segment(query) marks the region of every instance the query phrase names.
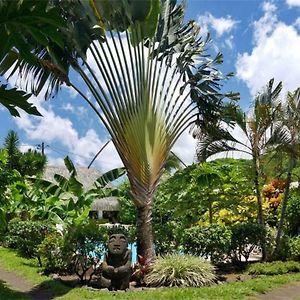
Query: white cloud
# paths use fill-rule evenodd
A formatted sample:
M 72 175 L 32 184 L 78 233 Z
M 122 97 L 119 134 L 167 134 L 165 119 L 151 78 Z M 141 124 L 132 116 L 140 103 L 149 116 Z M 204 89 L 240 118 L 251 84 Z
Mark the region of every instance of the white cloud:
M 286 2 L 291 8 L 293 6 L 300 7 L 300 0 L 286 0 Z
M 298 17 L 294 23 L 293 25 L 297 28 L 300 29 L 300 17 Z
M 198 22 L 202 30 L 202 34 L 204 34 L 208 32 L 210 27 L 211 28 L 216 32 L 218 37 L 220 37 L 226 33 L 228 33 L 232 31 L 237 24 L 239 22 L 235 20 L 230 16 L 223 17 L 219 18 L 215 17 L 210 13 L 206 12 L 204 15 L 200 15 L 198 18 Z
M 225 39 L 224 44 L 225 42 L 225 44 L 229 49 L 233 49 L 233 37 L 234 39 L 233 35 L 230 35 L 229 38 Z
M 26 152 L 31 149 L 32 150 L 36 150 L 36 145 L 31 145 L 22 143 L 19 147 L 19 150 L 22 152 Z
M 72 112 L 73 114 L 74 110 L 74 106 L 71 105 L 71 103 L 67 103 L 63 105 L 62 108 L 63 110 Z
M 80 136 L 73 123 L 67 118 L 56 115 L 51 107 L 46 109 L 44 106 L 46 102 L 41 102 L 39 98 L 32 97 L 33 101 L 37 106 L 43 117 L 34 117 L 21 112 L 21 118 L 15 119 L 17 126 L 21 129 L 25 131 L 26 135 L 31 141 L 44 142 L 46 143 L 55 150 L 56 144 L 61 145 L 57 147 L 60 151 L 60 155 L 64 156 L 69 153 L 75 164 L 86 167 L 105 142 L 98 135 L 94 129 L 88 129 L 84 135 Z M 116 152 L 112 148 L 110 154 L 108 152 L 101 154 L 101 160 L 95 162 L 95 165 L 102 170 L 108 170 L 112 168 L 122 166 L 122 164 Z M 63 163 L 62 158 L 54 158 L 48 150 L 48 159 L 50 164 Z M 101 161 L 106 163 L 102 166 Z M 62 153 L 61 148 L 65 148 L 64 149 Z M 71 107 L 67 105 L 70 110 Z
M 63 85 L 65 86 L 63 86 L 64 88 L 69 93 L 67 94 L 71 97 L 70 98 L 74 99 L 78 96 L 78 92 L 73 88 L 70 86 Z
M 263 12 L 270 13 L 275 12 L 277 9 L 276 5 L 272 2 L 266 1 L 264 3 L 263 1 L 262 8 Z
M 272 3 L 270 2 L 264 2 L 262 6 L 262 9 L 264 13 L 263 17 L 253 23 L 254 29 L 254 42 L 255 44 L 259 43 L 263 43 L 264 41 L 273 30 L 276 25 L 277 21 L 278 23 L 276 12 L 277 7 Z
M 48 162 L 47 160 L 48 165 L 53 166 L 64 166 L 64 159 L 62 158 L 55 158 L 49 155 L 47 156 Z
M 236 64 L 237 76 L 246 83 L 252 95 L 255 95 L 271 78 L 275 78 L 275 84 L 282 80 L 285 90 L 293 90 L 300 86 L 300 69 L 297 62 L 300 62 L 300 36 L 297 32 L 296 28 L 292 25 L 288 25 L 278 20 L 273 8 L 266 9 L 267 3 L 263 6 L 265 8 L 263 17 L 254 23 L 254 46 L 251 52 L 239 54 Z
M 191 134 L 189 133 L 189 129 L 186 129 L 182 134 L 174 145 L 172 149 L 172 150 L 184 163 L 188 165 L 194 162 L 195 162 L 196 148 L 197 140 L 193 138 Z
M 87 110 L 84 106 L 80 106 L 78 105 L 74 106 L 70 103 L 69 102 L 65 104 L 62 107 L 63 110 L 68 111 L 75 114 L 79 117 L 82 117 L 87 114 Z

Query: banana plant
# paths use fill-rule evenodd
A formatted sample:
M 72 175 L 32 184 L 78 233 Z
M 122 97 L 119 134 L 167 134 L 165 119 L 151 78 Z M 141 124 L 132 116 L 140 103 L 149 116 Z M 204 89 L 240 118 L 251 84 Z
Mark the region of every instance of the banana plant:
M 36 47 L 34 54 L 39 57 L 38 64 L 33 65 L 21 58 L 17 60 L 16 67 L 11 73 L 17 73 L 22 77 L 29 73 L 36 74 L 32 87 L 33 92 L 38 92 L 48 76 L 52 74 L 49 94 L 56 91 L 59 85 L 64 83 L 75 89 L 82 98 L 88 103 L 107 129 L 127 172 L 131 187 L 133 201 L 137 209 L 137 246 L 139 254 L 150 259 L 154 259 L 155 253 L 152 231 L 152 210 L 154 195 L 170 150 L 182 132 L 201 116 L 215 118 L 219 116 L 219 109 L 225 96 L 236 98 L 235 94 L 223 95 L 220 91 L 220 81 L 226 78 L 215 68 L 223 59 L 220 53 L 213 60 L 206 52 L 210 37 L 202 38 L 199 34 L 200 29 L 195 21 L 184 22 L 185 7 L 174 0 L 92 0 L 88 1 L 54 0 L 49 2 L 60 8 L 60 13 L 65 23 L 65 29 L 59 26 L 55 33 L 61 33 L 61 39 L 50 41 L 46 46 Z M 75 85 L 69 75 L 70 66 L 79 74 L 87 89 L 91 92 L 93 99 L 88 98 L 82 86 Z M 1 67 L 3 73 L 10 72 L 9 55 Z
M 30 178 L 35 183 L 33 189 L 31 189 L 30 196 L 33 202 L 36 201 L 38 205 L 36 205 L 35 216 L 41 218 L 45 218 L 66 224 L 71 223 L 79 224 L 87 220 L 91 205 L 94 200 L 98 198 L 104 197 L 113 189 L 109 186 L 111 182 L 123 176 L 126 172 L 124 168 L 120 168 L 114 169 L 105 173 L 95 180 L 91 187 L 87 190 L 85 190 L 82 183 L 77 179 L 77 171 L 72 161 L 67 156 L 64 161 L 67 168 L 70 174 L 69 179 L 59 174 L 54 174 L 54 183 L 40 178 Z

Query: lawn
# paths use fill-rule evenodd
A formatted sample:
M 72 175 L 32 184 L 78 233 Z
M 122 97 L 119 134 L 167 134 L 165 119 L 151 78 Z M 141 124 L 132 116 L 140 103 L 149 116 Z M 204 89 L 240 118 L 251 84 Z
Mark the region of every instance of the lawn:
M 179 299 L 229 299 L 245 299 L 250 296 L 254 296 L 259 293 L 262 293 L 279 286 L 293 281 L 300 280 L 300 273 L 274 276 L 265 276 L 243 282 L 238 282 L 202 288 L 166 288 L 154 290 L 123 292 L 117 292 L 93 291 L 82 288 L 70 288 L 65 286 L 60 283 L 53 280 L 48 277 L 39 275 L 40 270 L 37 266 L 36 261 L 20 258 L 14 251 L 0 247 L 0 266 L 10 271 L 13 271 L 27 279 L 29 281 L 50 290 L 54 295 L 56 299 L 72 300 L 81 299 L 100 299 L 104 300 L 115 299 L 130 299 L 134 300 L 153 299 L 170 299 L 174 300 Z M 0 299 L 28 299 L 23 295 L 12 290 L 0 281 Z

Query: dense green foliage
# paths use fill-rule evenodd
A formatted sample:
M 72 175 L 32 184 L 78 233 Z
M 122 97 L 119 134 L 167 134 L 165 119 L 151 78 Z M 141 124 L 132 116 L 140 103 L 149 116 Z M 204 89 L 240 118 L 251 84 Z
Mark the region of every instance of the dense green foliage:
M 232 234 L 230 228 L 223 225 L 212 224 L 207 226 L 195 226 L 185 230 L 183 239 L 184 251 L 191 254 L 208 258 L 209 256 L 212 261 L 216 262 L 225 259 L 229 252 L 231 245 L 231 236 Z
M 101 258 L 104 254 L 105 246 L 106 242 L 108 239 L 107 231 L 104 227 L 99 227 L 96 223 L 92 221 L 88 223 L 70 227 L 67 231 L 64 236 L 63 246 L 61 249 L 62 255 L 66 258 L 69 253 L 68 263 L 72 271 L 76 273 L 82 283 L 90 281 L 92 277 L 93 273 L 89 274 L 88 278 L 86 277 L 87 271 L 92 268 L 95 272 L 96 267 L 99 263 Z
M 64 243 L 64 239 L 62 234 L 58 232 L 52 232 L 47 235 L 38 247 L 38 253 L 40 257 L 43 270 L 45 274 L 52 273 L 67 273 L 71 270 L 70 261 L 70 256 L 72 253 L 67 251 L 63 251 Z
M 24 153 L 19 150 L 20 142 L 17 132 L 10 130 L 7 135 L 4 142 L 4 148 L 7 152 L 8 157 L 7 166 L 9 170 L 16 170 L 23 176 L 27 175 L 31 176 L 36 175 L 41 175 L 45 167 L 47 160 L 46 156 L 40 153 L 35 150 L 30 149 Z
M 290 258 L 292 260 L 299 261 L 300 263 L 300 236 L 292 238 L 289 240 L 289 244 Z
M 249 274 L 262 275 L 276 275 L 289 273 L 294 272 L 300 272 L 300 264 L 299 262 L 291 261 L 286 262 L 278 261 L 273 261 L 275 262 L 260 263 L 256 263 L 249 266 L 248 271 Z
M 247 263 L 250 255 L 254 248 L 261 248 L 264 243 L 266 243 L 266 231 L 265 227 L 260 224 L 252 223 L 241 223 L 233 225 L 231 228 L 232 232 L 231 246 L 230 244 L 231 251 L 231 255 L 233 260 L 241 262 L 244 257 Z
M 144 278 L 145 283 L 149 286 L 159 287 L 160 286 L 166 286 L 173 287 L 171 286 L 184 287 L 197 287 L 209 285 L 213 284 L 216 277 L 214 271 L 214 267 L 208 262 L 200 258 L 188 255 L 168 255 L 166 256 L 157 258 L 155 262 L 150 267 L 149 271 Z
M 8 227 L 8 231 L 6 235 L 4 243 L 8 246 L 12 248 L 17 249 L 20 254 L 28 258 L 37 257 L 40 261 L 40 257 L 38 252 L 38 248 L 46 236 L 46 235 L 50 233 L 54 230 L 52 226 L 48 223 L 43 222 L 39 221 L 22 221 L 19 219 L 14 219 L 9 223 Z
M 292 191 L 291 196 L 287 205 L 286 217 L 287 225 L 287 232 L 291 235 L 298 235 L 300 232 L 300 195 L 299 190 L 294 190 L 296 191 Z

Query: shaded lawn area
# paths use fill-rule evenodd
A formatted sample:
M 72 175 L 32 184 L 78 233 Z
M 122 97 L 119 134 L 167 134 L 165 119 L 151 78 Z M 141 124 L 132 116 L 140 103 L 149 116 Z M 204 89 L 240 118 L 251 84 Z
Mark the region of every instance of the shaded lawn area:
M 264 276 L 243 282 L 238 282 L 202 288 L 165 288 L 154 290 L 119 292 L 93 291 L 81 288 L 70 288 L 65 286 L 59 282 L 49 279 L 49 277 L 39 275 L 40 270 L 37 266 L 36 260 L 30 260 L 18 257 L 14 251 L 0 247 L 0 266 L 9 271 L 15 272 L 34 284 L 39 285 L 39 287 L 52 293 L 52 299 L 76 300 L 83 299 L 101 299 L 105 300 L 116 299 L 150 300 L 155 299 L 170 299 L 174 300 L 189 299 L 222 299 L 226 300 L 235 299 L 245 299 L 250 296 L 254 296 L 259 293 L 263 293 L 269 290 L 293 281 L 300 280 L 300 273 L 272 276 Z M 2 282 L 0 285 L 0 299 L 26 299 L 27 294 L 18 293 L 9 288 Z
M 15 291 L 8 287 L 6 283 L 4 281 L 0 280 L 0 299 L 10 300 L 14 300 L 16 299 L 21 300 L 25 299 L 24 300 L 30 299 L 29 296 L 23 295 L 22 293 Z

